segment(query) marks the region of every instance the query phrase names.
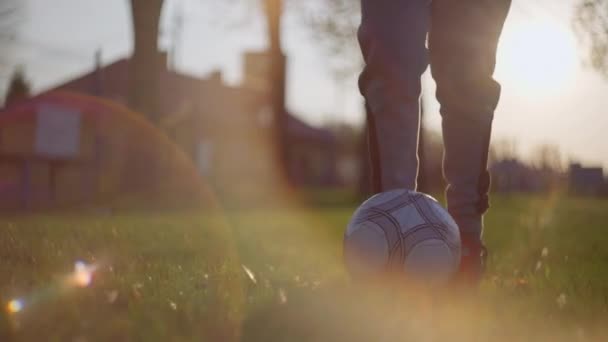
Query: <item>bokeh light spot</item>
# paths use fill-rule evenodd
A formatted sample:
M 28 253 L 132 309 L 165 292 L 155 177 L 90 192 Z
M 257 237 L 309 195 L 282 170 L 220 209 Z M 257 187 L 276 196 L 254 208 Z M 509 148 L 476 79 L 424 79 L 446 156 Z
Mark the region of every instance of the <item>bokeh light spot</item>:
M 9 313 L 17 313 L 23 310 L 24 306 L 24 304 L 23 300 L 17 299 L 12 299 L 7 305 L 7 309 Z
M 73 284 L 79 287 L 88 287 L 91 283 L 93 278 L 93 274 L 96 268 L 96 265 L 89 265 L 82 261 L 76 261 L 74 272 L 71 278 Z

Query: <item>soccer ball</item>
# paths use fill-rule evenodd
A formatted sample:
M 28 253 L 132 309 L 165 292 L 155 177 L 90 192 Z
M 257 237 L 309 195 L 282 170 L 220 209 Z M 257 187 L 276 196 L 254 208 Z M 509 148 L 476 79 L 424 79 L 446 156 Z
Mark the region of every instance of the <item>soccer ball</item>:
M 344 238 L 344 254 L 346 267 L 354 278 L 368 278 L 388 273 L 404 275 L 406 279 L 410 279 L 420 282 L 440 285 L 448 282 L 458 269 L 460 261 L 460 236 L 458 226 L 450 215 L 435 199 L 428 195 L 408 190 L 393 190 L 375 195 L 366 201 L 357 209 L 348 225 Z

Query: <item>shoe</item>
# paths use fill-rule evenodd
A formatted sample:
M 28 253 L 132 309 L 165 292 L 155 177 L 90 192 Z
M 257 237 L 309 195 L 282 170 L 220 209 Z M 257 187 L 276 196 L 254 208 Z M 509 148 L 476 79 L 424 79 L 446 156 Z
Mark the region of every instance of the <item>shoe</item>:
M 461 238 L 461 260 L 458 272 L 456 276 L 456 282 L 466 287 L 472 288 L 476 288 L 478 287 L 485 272 L 488 252 L 482 241 L 477 237 L 469 237 L 464 234 Z

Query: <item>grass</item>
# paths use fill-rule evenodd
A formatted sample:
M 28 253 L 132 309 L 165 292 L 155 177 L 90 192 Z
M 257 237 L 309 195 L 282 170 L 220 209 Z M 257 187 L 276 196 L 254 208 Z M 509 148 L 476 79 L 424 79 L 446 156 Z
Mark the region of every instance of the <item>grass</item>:
M 5 308 L 0 315 L 0 341 L 219 341 L 420 340 L 432 340 L 444 336 L 458 340 L 601 340 L 607 336 L 603 324 L 608 316 L 608 237 L 605 230 L 608 222 L 608 200 L 572 198 L 555 194 L 550 196 L 495 196 L 494 205 L 487 218 L 486 241 L 491 251 L 488 274 L 478 295 L 451 296 L 444 301 L 425 294 L 388 287 L 364 289 L 350 281 L 341 264 L 342 233 L 354 206 L 343 199 L 320 207 L 306 202 L 281 209 L 243 210 L 209 213 L 194 211 L 152 212 L 136 211 L 41 214 L 33 216 L 16 216 L 0 218 L 0 300 L 5 303 L 17 298 L 24 302 L 23 310 L 12 314 Z M 98 266 L 90 286 L 78 287 L 68 280 L 78 259 Z

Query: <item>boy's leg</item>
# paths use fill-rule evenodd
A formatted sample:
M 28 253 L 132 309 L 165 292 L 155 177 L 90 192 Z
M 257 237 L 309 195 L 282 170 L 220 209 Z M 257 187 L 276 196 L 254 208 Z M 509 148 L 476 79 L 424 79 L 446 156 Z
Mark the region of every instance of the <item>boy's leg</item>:
M 432 20 L 429 38 L 429 45 L 432 74 L 437 83 L 437 98 L 441 104 L 442 124 L 445 151 L 444 158 L 444 172 L 448 185 L 447 191 L 448 209 L 460 227 L 463 245 L 462 271 L 469 274 L 475 281 L 481 276 L 483 247 L 481 240 L 483 225 L 482 216 L 489 207 L 488 195 L 490 180 L 487 164 L 493 114 L 499 100 L 500 86 L 493 78 L 498 40 L 512 0 L 434 0 L 432 6 Z
M 360 91 L 365 98 L 368 114 L 368 134 L 372 165 L 373 191 L 378 192 L 399 188 L 415 189 L 418 166 L 417 152 L 419 129 L 419 98 L 421 90 L 420 77 L 428 65 L 426 39 L 430 21 L 430 0 L 361 0 L 362 10 L 362 21 L 358 35 L 366 66 L 359 80 Z

